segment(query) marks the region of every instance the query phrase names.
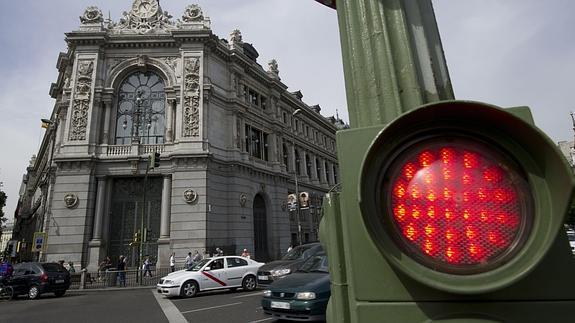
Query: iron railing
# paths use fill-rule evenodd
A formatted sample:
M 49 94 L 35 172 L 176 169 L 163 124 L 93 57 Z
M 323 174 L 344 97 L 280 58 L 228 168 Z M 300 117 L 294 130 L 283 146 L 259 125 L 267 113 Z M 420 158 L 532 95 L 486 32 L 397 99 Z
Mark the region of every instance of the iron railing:
M 170 267 L 160 268 L 151 267 L 151 275 L 144 275 L 144 270 L 132 268 L 122 271 L 114 270 L 110 270 L 94 272 L 90 272 L 85 270 L 71 275 L 71 284 L 70 289 L 90 289 L 113 288 L 148 286 L 155 286 L 161 278 L 169 274 L 171 271 Z M 184 269 L 184 267 L 177 267 L 176 270 Z

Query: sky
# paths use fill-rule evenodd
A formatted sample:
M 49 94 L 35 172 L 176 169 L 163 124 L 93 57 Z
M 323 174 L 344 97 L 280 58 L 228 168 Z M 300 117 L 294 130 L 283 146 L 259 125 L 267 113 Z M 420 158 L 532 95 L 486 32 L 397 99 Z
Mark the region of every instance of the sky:
M 575 107 L 571 94 L 575 91 L 575 19 L 571 18 L 575 10 L 575 0 L 433 0 L 436 17 L 456 98 L 482 101 L 505 107 L 526 105 L 531 107 L 536 124 L 554 141 L 573 140 L 574 136 L 570 113 Z M 56 62 L 59 52 L 66 52 L 65 33 L 78 29 L 80 16 L 88 6 L 95 5 L 115 21 L 131 7 L 132 0 L 54 0 L 46 1 L 28 0 L 4 1 L 0 15 L 0 71 L 0 144 L 3 150 L 0 159 L 0 181 L 8 197 L 4 212 L 11 216 L 15 209 L 21 182 L 31 156 L 37 152 L 44 132 L 40 125 L 40 118 L 49 118 L 54 104 L 48 93 L 51 83 L 57 80 Z M 194 3 L 201 6 L 205 16 L 210 17 L 213 33 L 226 40 L 233 29 L 241 29 L 244 42 L 253 44 L 260 54 L 258 61 L 264 68 L 271 59 L 278 60 L 281 80 L 293 91 L 301 90 L 308 105 L 320 104 L 324 116 L 338 115 L 347 121 L 344 80 L 336 12 L 312 0 L 162 0 L 161 7 L 176 18 L 180 18 L 186 6 Z

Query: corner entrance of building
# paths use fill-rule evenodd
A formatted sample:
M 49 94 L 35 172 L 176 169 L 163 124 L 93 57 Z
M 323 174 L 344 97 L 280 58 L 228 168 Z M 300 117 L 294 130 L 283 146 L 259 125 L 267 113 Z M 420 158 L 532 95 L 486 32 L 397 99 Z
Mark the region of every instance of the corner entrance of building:
M 139 267 L 142 263 L 140 256 L 140 243 L 133 243 L 134 234 L 141 231 L 141 223 L 147 229 L 146 240 L 142 245 L 142 256 L 149 255 L 153 262 L 157 261 L 158 246 L 157 242 L 160 228 L 162 179 L 152 177 L 147 179 L 147 184 L 144 189 L 144 178 L 115 178 L 113 184 L 113 192 L 111 200 L 108 255 L 114 262 L 121 255 L 127 256 L 128 267 Z
M 254 260 L 261 262 L 265 262 L 269 261 L 269 257 L 267 235 L 267 223 L 266 204 L 264 199 L 259 193 L 254 197 L 253 208 L 254 239 Z

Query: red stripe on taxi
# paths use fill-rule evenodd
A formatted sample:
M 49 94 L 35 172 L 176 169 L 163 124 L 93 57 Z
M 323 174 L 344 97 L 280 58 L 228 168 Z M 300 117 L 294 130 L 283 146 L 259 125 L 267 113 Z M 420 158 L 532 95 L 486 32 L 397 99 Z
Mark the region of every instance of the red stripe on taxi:
M 217 278 L 210 274 L 206 272 L 202 271 L 202 275 L 203 274 L 210 279 L 214 281 L 223 286 L 226 286 L 226 283 L 223 282 Z

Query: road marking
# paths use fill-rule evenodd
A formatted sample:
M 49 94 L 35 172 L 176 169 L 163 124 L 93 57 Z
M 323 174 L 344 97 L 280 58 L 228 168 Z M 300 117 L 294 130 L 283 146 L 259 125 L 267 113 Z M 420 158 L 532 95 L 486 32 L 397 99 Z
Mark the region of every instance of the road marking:
M 189 323 L 182 314 L 173 303 L 155 290 L 152 291 L 155 298 L 165 315 L 169 322 L 170 323 Z
M 258 292 L 254 293 L 244 295 L 231 297 L 235 299 L 236 298 L 241 298 L 254 296 L 258 296 L 263 295 L 263 292 Z
M 269 318 L 262 319 L 260 320 L 248 322 L 251 323 L 255 323 L 267 321 L 276 319 L 273 317 L 271 317 Z
M 195 312 L 209 310 L 213 309 L 226 307 L 233 306 L 241 304 L 244 304 L 241 302 L 236 302 L 238 303 L 234 303 L 217 306 L 210 307 L 197 309 L 193 310 L 180 312 L 181 314 L 185 314 Z

